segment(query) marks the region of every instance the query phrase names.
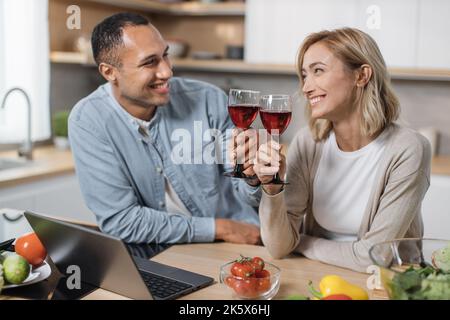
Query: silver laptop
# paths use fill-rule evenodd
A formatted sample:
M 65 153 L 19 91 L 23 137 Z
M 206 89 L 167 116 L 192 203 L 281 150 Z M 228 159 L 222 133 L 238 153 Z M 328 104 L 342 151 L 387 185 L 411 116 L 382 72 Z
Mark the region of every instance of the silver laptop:
M 119 294 L 134 299 L 151 299 L 160 300 L 173 299 L 212 284 L 214 279 L 209 277 L 137 257 L 132 257 L 126 246 L 120 239 L 82 226 L 53 219 L 49 217 L 26 211 L 25 216 L 46 249 L 49 256 L 59 271 L 64 275 L 70 266 L 78 266 L 81 274 L 81 281 Z

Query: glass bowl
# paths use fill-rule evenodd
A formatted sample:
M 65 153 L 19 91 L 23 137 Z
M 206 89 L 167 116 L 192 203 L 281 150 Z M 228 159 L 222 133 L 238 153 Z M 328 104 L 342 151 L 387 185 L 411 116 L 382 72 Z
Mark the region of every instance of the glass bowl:
M 417 238 L 410 238 L 406 239 L 398 239 L 375 244 L 368 252 L 373 263 L 380 267 L 380 271 L 381 283 L 386 290 L 390 299 L 397 300 L 450 300 L 450 240 L 429 239 Z M 438 267 L 441 272 L 436 272 Z
M 258 278 L 254 277 L 243 278 L 235 276 L 231 273 L 231 267 L 235 261 L 233 261 L 220 266 L 220 283 L 224 284 L 229 289 L 232 294 L 232 297 L 236 299 L 261 300 L 271 300 L 277 293 L 280 286 L 280 278 L 281 270 L 276 266 L 268 262 L 265 262 L 265 270 L 269 271 L 270 276 Z

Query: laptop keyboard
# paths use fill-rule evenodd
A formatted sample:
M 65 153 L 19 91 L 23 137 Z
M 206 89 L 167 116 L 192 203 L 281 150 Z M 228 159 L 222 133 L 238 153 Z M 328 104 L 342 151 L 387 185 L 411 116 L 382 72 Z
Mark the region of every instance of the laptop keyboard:
M 153 296 L 163 299 L 176 294 L 189 288 L 194 286 L 184 283 L 178 281 L 146 272 L 140 271 L 142 277 L 147 286 L 150 290 Z

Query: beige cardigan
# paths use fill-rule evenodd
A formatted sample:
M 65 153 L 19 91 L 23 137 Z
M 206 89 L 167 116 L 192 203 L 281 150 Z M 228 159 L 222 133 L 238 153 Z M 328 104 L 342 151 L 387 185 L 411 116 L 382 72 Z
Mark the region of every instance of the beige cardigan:
M 322 238 L 322 229 L 315 220 L 312 208 L 313 198 L 313 183 L 321 156 L 323 142 L 315 143 L 308 128 L 302 129 L 291 142 L 287 158 L 287 179 L 289 184 L 285 186 L 285 190 L 273 196 L 264 193 L 260 205 L 261 236 L 264 244 L 273 257 L 281 258 L 293 252 L 298 252 L 311 259 L 363 272 L 372 264 L 368 252 L 372 245 L 380 242 L 397 238 L 421 237 L 423 233 L 423 225 L 421 215 L 421 203 L 429 186 L 430 174 L 431 149 L 428 141 L 420 134 L 410 129 L 394 124 L 389 127 L 386 148 L 380 164 L 358 234 L 358 240 L 353 242 L 347 241 L 333 241 Z

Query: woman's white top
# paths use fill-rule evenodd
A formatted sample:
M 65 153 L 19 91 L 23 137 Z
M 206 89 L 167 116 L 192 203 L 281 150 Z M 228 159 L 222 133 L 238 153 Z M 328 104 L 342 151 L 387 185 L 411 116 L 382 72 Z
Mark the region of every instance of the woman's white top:
M 377 171 L 385 146 L 385 141 L 389 130 L 385 130 L 373 141 L 355 152 L 345 152 L 338 148 L 334 132 L 331 132 L 324 145 L 313 187 L 314 196 L 313 203 L 313 213 L 316 221 L 325 231 L 324 237 L 331 240 L 346 241 L 357 241 L 357 234 L 366 208 Z

